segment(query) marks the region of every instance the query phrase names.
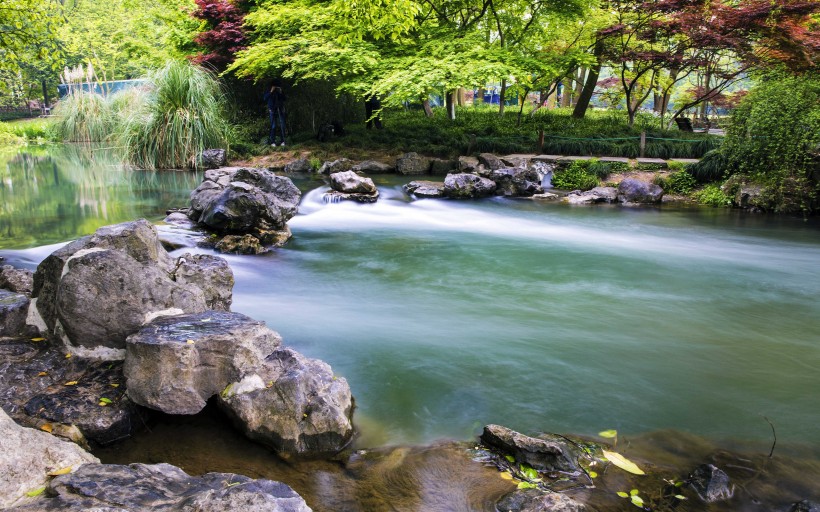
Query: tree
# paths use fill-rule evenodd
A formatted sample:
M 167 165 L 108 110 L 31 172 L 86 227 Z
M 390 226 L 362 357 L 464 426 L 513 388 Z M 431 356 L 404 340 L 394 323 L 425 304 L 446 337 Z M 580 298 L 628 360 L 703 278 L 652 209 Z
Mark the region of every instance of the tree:
M 204 22 L 206 30 L 200 33 L 194 38 L 194 42 L 206 49 L 207 53 L 198 55 L 192 60 L 199 64 L 204 64 L 218 71 L 223 71 L 233 60 L 236 53 L 244 49 L 247 41 L 243 25 L 246 12 L 243 7 L 230 0 L 195 0 L 197 7 L 192 13 L 194 17 Z

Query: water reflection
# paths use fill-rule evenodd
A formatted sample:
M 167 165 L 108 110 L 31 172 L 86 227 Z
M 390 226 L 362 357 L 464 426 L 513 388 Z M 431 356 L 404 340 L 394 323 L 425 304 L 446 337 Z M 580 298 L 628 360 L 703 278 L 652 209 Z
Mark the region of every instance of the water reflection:
M 0 248 L 24 248 L 65 241 L 92 233 L 99 227 L 144 217 L 155 221 L 163 218 L 166 208 L 186 205 L 190 191 L 202 180 L 199 174 L 187 172 L 154 172 L 130 170 L 123 165 L 115 149 L 64 145 L 8 148 L 0 152 Z

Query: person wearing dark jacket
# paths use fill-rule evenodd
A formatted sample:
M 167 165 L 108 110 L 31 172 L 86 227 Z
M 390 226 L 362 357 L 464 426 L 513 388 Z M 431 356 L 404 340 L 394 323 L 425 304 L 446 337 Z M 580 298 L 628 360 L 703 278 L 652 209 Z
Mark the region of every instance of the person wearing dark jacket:
M 366 114 L 366 128 L 369 130 L 374 123 L 377 129 L 382 129 L 381 111 L 382 105 L 377 95 L 372 95 L 367 97 L 365 102 Z
M 286 98 L 282 90 L 281 83 L 277 80 L 273 80 L 263 97 L 267 105 L 270 117 L 270 131 L 268 139 L 268 143 L 273 146 L 276 146 L 277 126 L 278 131 L 281 136 L 281 146 L 285 146 L 285 128 L 284 124 L 285 116 L 285 104 Z

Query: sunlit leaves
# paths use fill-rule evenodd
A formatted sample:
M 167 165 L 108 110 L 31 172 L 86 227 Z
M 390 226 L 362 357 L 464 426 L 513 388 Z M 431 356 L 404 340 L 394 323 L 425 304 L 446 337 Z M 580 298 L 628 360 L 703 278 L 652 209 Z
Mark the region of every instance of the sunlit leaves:
M 604 457 L 614 465 L 630 473 L 638 475 L 643 475 L 646 473 L 639 468 L 636 464 L 625 457 L 615 452 L 611 452 L 606 450 L 602 450 Z

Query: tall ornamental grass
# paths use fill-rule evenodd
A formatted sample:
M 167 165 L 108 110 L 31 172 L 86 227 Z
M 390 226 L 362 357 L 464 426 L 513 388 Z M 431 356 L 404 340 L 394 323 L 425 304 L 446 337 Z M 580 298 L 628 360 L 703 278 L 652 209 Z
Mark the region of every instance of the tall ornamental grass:
M 149 77 L 148 85 L 134 88 L 106 96 L 76 90 L 61 101 L 59 109 L 54 113 L 59 116 L 58 130 L 63 140 L 74 142 L 107 142 L 123 148 L 130 164 L 143 169 L 168 169 L 195 168 L 198 164 L 198 156 L 205 149 L 226 146 L 229 127 L 223 116 L 224 94 L 218 80 L 210 73 L 187 62 L 169 62 L 166 66 Z
M 136 166 L 147 169 L 168 169 L 188 167 L 196 167 L 198 155 L 205 149 L 224 146 L 227 140 L 228 126 L 223 117 L 224 94 L 219 83 L 213 75 L 203 69 L 184 62 L 171 62 L 150 77 L 151 89 L 142 107 L 126 118 L 123 142 L 130 160 Z

